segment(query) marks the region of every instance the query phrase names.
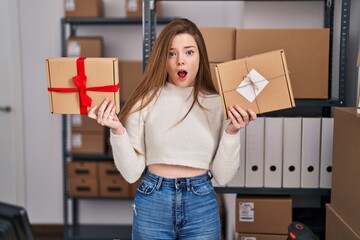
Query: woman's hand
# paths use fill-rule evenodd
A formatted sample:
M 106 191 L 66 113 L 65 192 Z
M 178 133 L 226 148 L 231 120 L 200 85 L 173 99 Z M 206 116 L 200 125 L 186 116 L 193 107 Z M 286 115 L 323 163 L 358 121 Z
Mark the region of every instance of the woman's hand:
M 119 120 L 116 114 L 115 109 L 115 105 L 113 101 L 109 101 L 107 97 L 103 102 L 99 108 L 97 112 L 96 113 L 97 106 L 92 107 L 88 112 L 88 117 L 97 120 L 98 123 L 103 126 L 109 127 L 114 134 L 120 135 L 124 134 L 125 130 L 125 129 Z
M 246 110 L 242 109 L 239 105 L 234 105 L 236 106 L 230 106 L 228 110 L 228 115 L 231 121 L 227 127 L 225 131 L 227 133 L 232 135 L 237 133 L 240 129 L 246 127 L 250 122 L 251 121 L 255 120 L 257 116 L 255 112 L 250 109 Z

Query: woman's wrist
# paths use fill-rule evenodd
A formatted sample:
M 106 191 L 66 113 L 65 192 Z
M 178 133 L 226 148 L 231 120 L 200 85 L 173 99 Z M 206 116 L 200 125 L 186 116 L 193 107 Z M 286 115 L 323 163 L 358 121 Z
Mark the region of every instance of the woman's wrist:
M 123 135 L 125 132 L 125 128 L 123 127 L 119 127 L 121 128 L 112 128 L 111 131 L 113 134 L 118 135 Z

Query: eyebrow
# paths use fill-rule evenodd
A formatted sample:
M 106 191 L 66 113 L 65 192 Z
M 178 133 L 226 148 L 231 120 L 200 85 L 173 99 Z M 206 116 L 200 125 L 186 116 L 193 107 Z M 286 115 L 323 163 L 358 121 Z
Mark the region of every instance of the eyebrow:
M 195 46 L 191 45 L 189 46 L 185 46 L 184 49 L 195 48 Z M 176 50 L 176 48 L 170 48 L 170 50 Z

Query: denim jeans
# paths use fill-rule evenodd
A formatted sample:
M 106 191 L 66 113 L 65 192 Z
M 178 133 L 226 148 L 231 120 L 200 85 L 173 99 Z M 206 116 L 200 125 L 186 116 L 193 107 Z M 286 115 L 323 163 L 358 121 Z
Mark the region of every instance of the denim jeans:
M 148 170 L 139 185 L 134 199 L 133 212 L 132 240 L 166 240 L 177 239 L 181 240 L 185 239 L 198 240 L 220 240 L 220 230 L 219 207 L 215 192 L 211 182 L 211 177 L 207 174 L 202 175 L 189 178 L 184 178 L 168 179 L 152 174 Z

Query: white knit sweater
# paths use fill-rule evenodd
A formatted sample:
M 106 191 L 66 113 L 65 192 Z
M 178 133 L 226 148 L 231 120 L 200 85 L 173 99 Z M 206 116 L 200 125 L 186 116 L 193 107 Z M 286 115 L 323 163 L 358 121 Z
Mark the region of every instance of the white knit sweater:
M 182 88 L 167 82 L 160 92 L 158 98 L 142 110 L 130 115 L 126 124 L 126 132 L 122 135 L 116 135 L 111 133 L 110 138 L 115 163 L 119 171 L 128 182 L 132 183 L 139 179 L 146 166 L 154 164 L 166 164 L 179 165 L 210 170 L 218 184 L 223 185 L 229 182 L 238 170 L 240 163 L 240 133 L 229 135 L 224 131 L 229 122 L 224 120 L 221 100 L 219 95 L 199 95 L 199 102 L 208 110 L 203 110 L 196 104 L 185 119 L 180 121 L 190 108 L 193 98 L 193 87 Z M 138 150 L 141 155 L 135 153 L 134 148 Z

